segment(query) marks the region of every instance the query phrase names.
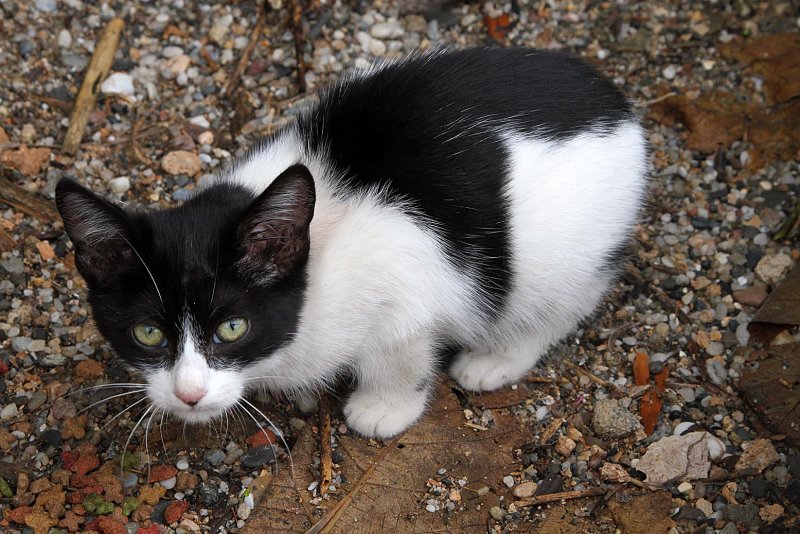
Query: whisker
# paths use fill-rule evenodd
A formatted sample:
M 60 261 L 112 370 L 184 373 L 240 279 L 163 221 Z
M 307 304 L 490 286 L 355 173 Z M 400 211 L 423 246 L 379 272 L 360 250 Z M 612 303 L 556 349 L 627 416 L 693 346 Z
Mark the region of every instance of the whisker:
M 283 444 L 289 458 L 290 463 L 290 467 L 292 478 L 294 478 L 293 460 L 290 448 L 284 437 L 282 432 L 272 422 L 264 413 L 249 401 L 245 398 L 243 396 L 240 400 L 246 403 L 270 424 L 270 425 L 277 433 L 277 435 Z M 267 437 L 268 439 L 268 435 L 264 432 Z
M 101 427 L 102 431 L 116 419 L 129 411 L 130 409 L 139 404 L 146 401 L 149 398 L 146 396 L 129 405 L 118 413 L 118 414 L 114 416 Z
M 167 456 L 167 451 L 164 439 L 163 431 L 163 427 L 164 419 L 166 415 L 166 410 L 161 410 L 161 418 L 159 422 L 159 430 L 161 441 L 162 447 L 165 457 Z
M 124 459 L 129 445 L 134 433 L 144 419 L 147 415 L 149 411 L 155 407 L 155 404 L 150 404 L 144 411 L 144 412 L 133 427 L 129 435 L 123 448 L 120 463 L 121 471 L 121 475 L 124 476 Z M 148 455 L 148 472 L 149 470 L 150 459 Z M 149 481 L 149 474 L 148 479 Z
M 144 437 L 145 443 L 145 449 L 148 459 L 148 482 L 149 484 L 151 469 L 151 464 L 149 450 L 149 429 L 152 422 L 154 415 L 161 409 L 157 408 L 151 412 L 147 423 L 145 427 L 145 433 Z
M 116 398 L 122 397 L 134 394 L 138 394 L 146 391 L 146 388 L 136 390 L 127 392 L 113 395 L 105 398 L 99 401 L 93 403 L 77 412 L 78 415 L 87 411 L 96 406 L 104 403 Z
M 91 391 L 95 391 L 105 389 L 114 389 L 139 388 L 147 384 L 141 383 L 121 383 L 119 384 L 104 384 L 87 387 L 75 391 L 71 391 L 63 396 L 67 397 L 81 393 Z
M 122 238 L 135 253 L 144 267 L 153 283 L 161 304 L 162 310 L 164 310 L 164 303 L 161 292 L 158 287 L 154 277 L 152 273 L 140 254 L 130 242 L 130 241 L 123 236 L 121 236 Z

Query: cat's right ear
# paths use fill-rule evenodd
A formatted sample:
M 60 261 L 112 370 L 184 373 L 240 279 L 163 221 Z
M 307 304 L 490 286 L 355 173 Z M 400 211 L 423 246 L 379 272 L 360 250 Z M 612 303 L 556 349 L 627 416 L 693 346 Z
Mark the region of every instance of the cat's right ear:
M 280 174 L 253 203 L 240 224 L 237 233 L 239 259 L 237 265 L 241 272 L 255 282 L 265 284 L 291 273 L 304 263 L 308 256 L 310 245 L 309 226 L 313 217 L 316 197 L 314 180 L 309 170 L 305 166 L 298 164 L 290 167 Z
M 113 283 L 117 275 L 134 260 L 128 219 L 124 211 L 118 206 L 100 197 L 71 179 L 63 177 L 56 186 L 56 205 L 64 223 L 65 229 L 75 248 L 75 257 L 78 270 L 90 286 L 103 286 Z

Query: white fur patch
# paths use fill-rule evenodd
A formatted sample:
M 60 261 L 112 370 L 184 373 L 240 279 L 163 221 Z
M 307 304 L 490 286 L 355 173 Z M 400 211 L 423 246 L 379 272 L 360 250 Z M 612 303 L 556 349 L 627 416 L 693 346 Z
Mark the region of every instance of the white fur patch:
M 224 370 L 212 369 L 208 364 L 206 357 L 199 350 L 199 344 L 194 333 L 191 320 L 187 318 L 184 322 L 179 356 L 171 369 L 161 369 L 148 374 L 148 394 L 156 406 L 176 415 L 189 422 L 202 423 L 221 416 L 236 404 L 244 392 L 246 378 L 241 372 L 234 370 Z M 198 401 L 193 407 L 183 401 L 181 397 Z
M 521 378 L 549 346 L 573 329 L 577 321 L 591 313 L 607 290 L 612 276 L 603 268 L 607 253 L 625 241 L 638 215 L 646 185 L 646 153 L 641 127 L 632 121 L 609 132 L 587 132 L 565 141 L 549 141 L 517 135 L 510 124 L 503 139 L 511 156 L 507 189 L 510 211 L 513 284 L 499 320 L 488 324 L 484 318 L 487 305 L 473 279 L 458 272 L 444 253 L 437 233 L 396 204 L 386 203 L 381 189 L 348 195 L 334 189 L 335 182 L 321 154 L 303 154 L 294 130 L 289 130 L 263 150 L 219 179 L 244 184 L 258 195 L 291 164 L 304 163 L 316 178 L 317 204 L 310 230 L 311 239 L 305 304 L 292 343 L 235 374 L 239 389 L 228 388 L 229 398 L 248 385 L 308 394 L 326 386 L 340 371 L 351 370 L 360 383 L 345 411 L 363 434 L 388 437 L 416 420 L 427 398 L 424 383 L 434 372 L 435 341 L 445 338 L 472 348 L 452 370 L 456 378 L 471 389 L 492 389 Z M 381 413 L 366 414 L 365 399 L 382 398 Z M 384 409 L 403 402 L 410 408 L 393 416 Z M 199 374 L 184 375 L 200 384 Z

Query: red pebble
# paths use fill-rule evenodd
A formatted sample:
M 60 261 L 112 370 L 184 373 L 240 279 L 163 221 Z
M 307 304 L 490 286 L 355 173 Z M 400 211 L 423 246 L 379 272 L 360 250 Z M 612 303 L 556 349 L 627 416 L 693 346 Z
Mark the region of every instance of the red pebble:
M 63 463 L 65 469 L 71 469 L 72 465 L 80 458 L 80 453 L 72 451 L 63 451 L 61 455 Z
M 274 445 L 276 442 L 276 437 L 274 433 L 265 427 L 263 430 L 260 430 L 250 436 L 245 440 L 248 446 L 252 448 L 263 446 Z
M 155 524 L 152 524 L 146 528 L 144 528 L 140 527 L 137 532 L 137 534 L 160 534 L 160 532 L 158 528 Z
M 175 467 L 167 465 L 158 465 L 152 467 L 149 474 L 148 482 L 152 483 L 164 481 L 176 476 L 177 470 Z
M 106 516 L 100 516 L 97 520 L 97 524 L 100 530 L 104 534 L 127 534 L 127 530 L 125 526 L 119 522 L 115 521 L 110 517 Z
M 0 375 L 3 375 L 8 372 L 9 368 L 8 364 L 0 358 Z
M 12 510 L 11 511 L 8 518 L 13 522 L 25 525 L 25 516 L 33 510 L 33 508 L 29 506 L 24 506 L 22 507 L 18 507 Z
M 70 470 L 79 475 L 85 475 L 100 466 L 100 461 L 97 456 L 89 455 L 81 455 L 69 468 Z
M 169 524 L 176 522 L 180 519 L 183 514 L 189 507 L 189 503 L 186 501 L 175 501 L 169 504 L 165 510 L 164 515 L 166 522 Z

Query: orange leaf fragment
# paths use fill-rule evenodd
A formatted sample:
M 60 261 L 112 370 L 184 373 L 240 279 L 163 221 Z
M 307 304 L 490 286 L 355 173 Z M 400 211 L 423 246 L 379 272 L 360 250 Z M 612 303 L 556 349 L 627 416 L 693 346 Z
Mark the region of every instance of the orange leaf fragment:
M 484 21 L 486 25 L 489 36 L 496 41 L 501 42 L 505 40 L 510 29 L 510 19 L 508 13 L 504 13 L 497 17 L 484 17 Z
M 650 377 L 649 364 L 649 355 L 645 352 L 641 351 L 636 353 L 635 359 L 633 364 L 635 384 L 639 386 L 643 386 L 649 384 Z
M 652 434 L 654 430 L 663 406 L 663 401 L 660 395 L 655 393 L 651 390 L 644 393 L 640 402 L 640 415 L 645 432 L 648 436 Z

